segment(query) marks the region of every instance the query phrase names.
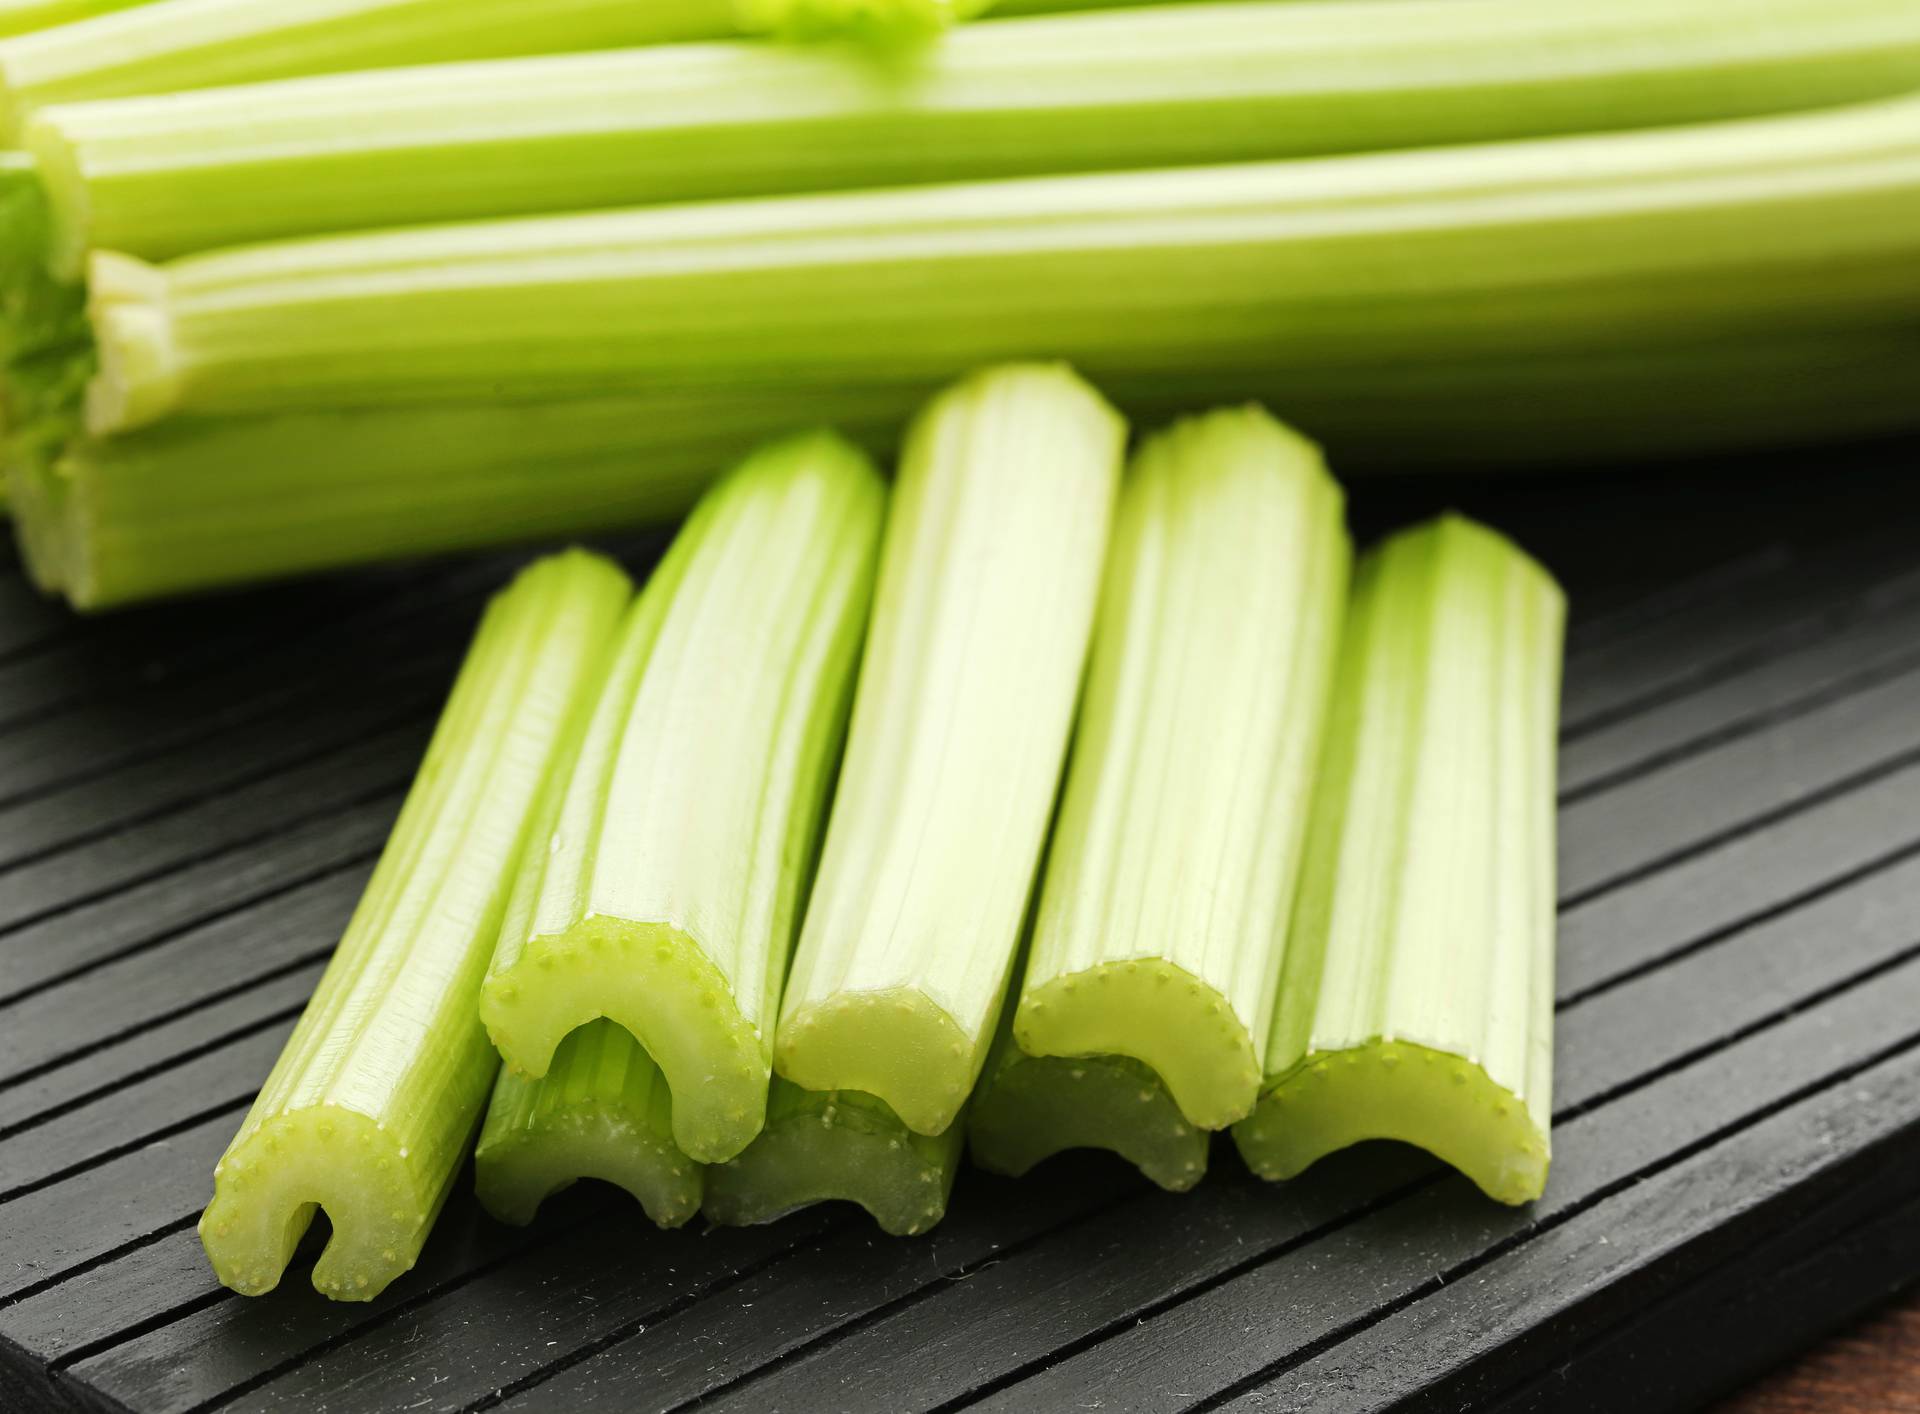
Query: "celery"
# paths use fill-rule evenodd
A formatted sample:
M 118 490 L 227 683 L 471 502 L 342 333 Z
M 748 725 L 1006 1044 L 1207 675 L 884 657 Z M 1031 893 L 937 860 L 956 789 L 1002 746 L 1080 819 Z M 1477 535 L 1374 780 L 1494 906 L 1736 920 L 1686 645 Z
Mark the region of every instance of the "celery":
M 1558 588 L 1530 559 L 1486 529 L 1452 516 L 1390 541 L 1363 561 L 1343 653 L 1333 719 L 1258 1109 L 1234 1131 L 1247 1163 L 1264 1178 L 1289 1178 L 1326 1153 L 1367 1138 L 1397 1138 L 1432 1150 L 1500 1202 L 1523 1203 L 1541 1194 L 1548 1169 L 1553 1007 L 1555 741 L 1564 603 Z
M 481 994 L 480 1015 L 508 1066 L 541 1077 L 568 1031 L 604 1015 L 624 1026 L 658 1064 L 671 1088 L 674 1139 L 689 1156 L 708 1163 L 736 1155 L 762 1127 L 775 1019 L 803 886 L 844 726 L 884 513 L 885 487 L 864 455 L 825 433 L 798 436 L 758 451 L 703 500 L 635 605 L 578 757 L 542 812 Z
M 1108 1149 L 1138 1167 L 1149 1180 L 1170 1191 L 1186 1191 L 1205 1175 L 1210 1135 L 1187 1121 L 1152 1068 L 1125 1055 L 1072 1058 L 1028 1056 L 1012 1039 L 1009 1006 L 967 1112 L 968 1144 L 972 1161 L 988 1171 L 1018 1178 L 1052 1155 L 1075 1148 Z
M 911 408 L 912 389 L 844 386 L 815 390 L 775 382 L 756 392 L 690 395 L 674 391 L 554 404 L 480 403 L 233 419 L 183 420 L 121 438 L 88 439 L 15 461 L 9 469 L 28 566 L 38 582 L 85 609 L 375 559 L 665 520 L 685 512 L 711 477 L 761 440 L 795 426 L 830 418 L 876 449 L 887 444 Z M 1920 325 L 1738 340 L 1660 341 L 1657 328 L 1645 347 L 1395 364 L 1279 365 L 1268 375 L 1133 383 L 1123 406 L 1145 418 L 1178 412 L 1223 393 L 1284 400 L 1300 421 L 1338 447 L 1347 466 L 1518 467 L 1539 473 L 1563 463 L 1821 443 L 1902 432 L 1920 424 Z
M 268 79 L 411 64 L 613 47 L 719 36 L 733 31 L 732 0 L 162 0 L 0 42 L 0 135 L 15 136 L 28 114 L 49 103 L 186 90 Z
M 1351 561 L 1340 495 L 1315 448 L 1254 407 L 1191 418 L 1148 443 L 1136 459 L 1120 503 L 1079 733 L 1048 864 L 1014 1028 L 1020 1048 L 1033 1056 L 1132 1055 L 1158 1073 L 1190 1124 L 1216 1130 L 1248 1114 L 1257 1096 Z
M 986 12 L 993 0 L 741 0 L 739 8 L 741 27 L 748 32 L 804 40 L 849 36 L 869 42 L 903 45 L 926 39 L 946 27 Z
M 154 0 L 0 0 L 0 37 L 7 37 L 50 28 L 149 3 Z
M 492 1216 L 514 1225 L 530 1224 L 544 1199 L 581 1178 L 594 1178 L 619 1186 L 640 1202 L 648 1217 L 664 1228 L 681 1226 L 699 1210 L 702 1190 L 701 1168 L 678 1148 L 671 1135 L 671 1098 L 663 1075 L 643 1049 L 619 1026 L 601 1020 L 574 1031 L 562 1042 L 545 1079 L 531 1080 L 502 1069 L 476 1146 L 476 1186 L 481 1203 Z
M 215 1173 L 215 1195 L 199 1223 L 203 1244 L 221 1282 L 246 1295 L 273 1290 L 318 1207 L 327 1209 L 333 1233 L 314 1270 L 314 1286 L 335 1299 L 369 1300 L 411 1267 L 454 1180 L 493 1080 L 497 1062 L 474 1012 L 489 946 L 497 930 L 536 794 L 562 737 L 584 718 L 631 586 L 616 566 L 575 551 L 536 563 L 490 604 L 382 859 L 313 998 Z
M 1091 625 L 1119 470 L 1125 427 L 1100 397 L 1063 367 L 1015 366 L 977 374 L 939 396 L 916 421 L 904 450 L 845 762 L 781 1015 L 775 1058 L 781 1075 L 810 1090 L 856 1090 L 879 1097 L 918 1134 L 939 1135 L 954 1123 L 979 1072 L 998 1016 L 1052 807 Z
M 1912 278 L 1920 245 L 1920 98 L 1845 109 L 1672 130 L 1256 165 L 786 198 L 400 231 L 260 246 L 151 267 L 94 257 L 92 304 L 101 365 L 88 394 L 93 431 L 108 434 L 187 412 L 225 413 L 469 399 L 586 396 L 637 386 L 695 392 L 925 386 L 966 366 L 1044 344 L 1125 399 L 1175 378 L 1221 386 L 1314 364 L 1330 370 L 1532 355 L 1909 325 L 1920 298 Z
M 45 171 L 54 214 L 53 263 L 69 275 L 95 246 L 157 260 L 247 242 L 344 230 L 820 189 L 1244 160 L 1705 120 L 1881 96 L 1920 86 L 1920 9 L 1907 0 L 1630 0 L 1603 6 L 1542 7 L 1533 0 L 1452 0 L 1448 3 L 1261 1 L 1154 7 L 972 27 L 907 58 L 879 61 L 846 49 L 730 43 L 437 66 L 51 108 L 23 136 Z
M 799 1208 L 825 1201 L 849 1200 L 864 1208 L 887 1234 L 902 1236 L 921 1234 L 942 1220 L 959 1165 L 964 1127 L 958 1123 L 933 1138 L 908 1129 L 882 1100 L 854 1091 L 814 1092 L 775 1078 L 768 1101 L 765 1130 L 738 1156 L 708 1170 L 704 1209 L 709 1220 L 726 1225 L 749 1225 L 773 1221 Z

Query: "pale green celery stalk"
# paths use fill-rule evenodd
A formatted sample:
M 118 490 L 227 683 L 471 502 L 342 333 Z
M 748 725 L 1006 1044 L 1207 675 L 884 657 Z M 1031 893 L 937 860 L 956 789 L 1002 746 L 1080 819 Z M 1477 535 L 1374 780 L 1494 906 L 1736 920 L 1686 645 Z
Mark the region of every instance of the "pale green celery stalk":
M 15 138 L 28 114 L 49 103 L 178 91 L 278 78 L 406 65 L 712 38 L 735 32 L 733 0 L 158 0 L 91 19 L 0 41 L 0 136 Z
M 1920 87 L 1920 7 L 1907 0 L 1626 0 L 1606 6 L 1543 7 L 1534 0 L 1371 0 L 1323 4 L 1256 0 L 1242 4 L 1164 6 L 979 26 L 891 62 L 842 47 L 711 44 L 417 68 L 50 108 L 29 124 L 23 139 L 46 173 L 53 211 L 52 262 L 70 277 L 93 247 L 154 260 L 243 243 L 345 230 L 812 190 L 1235 161 L 1706 120 L 1881 96 Z
M 768 1100 L 765 1130 L 739 1155 L 708 1170 L 703 1211 L 711 1221 L 732 1227 L 770 1222 L 808 1205 L 842 1199 L 862 1206 L 886 1233 L 896 1236 L 918 1235 L 943 1219 L 961 1156 L 965 1127 L 956 1123 L 936 1137 L 911 1131 L 883 1101 L 858 1091 L 813 1092 L 775 1077 Z
M 312 1274 L 315 1287 L 333 1299 L 369 1300 L 412 1266 L 463 1160 L 498 1066 L 476 1014 L 479 989 L 538 791 L 561 740 L 584 717 L 632 588 L 623 572 L 603 559 L 574 551 L 538 562 L 490 603 L 385 852 L 316 992 L 215 1173 L 215 1194 L 199 1223 L 203 1244 L 220 1282 L 247 1296 L 273 1290 L 318 1207 L 325 1207 L 333 1233 Z
M 1135 459 L 1120 501 L 1079 730 L 1046 871 L 1013 1031 L 1022 1050 L 1037 1056 L 1132 1055 L 1158 1073 L 1190 1124 L 1215 1130 L 1247 1115 L 1256 1102 L 1351 565 L 1343 498 L 1315 447 L 1254 406 L 1193 417 L 1149 441 Z
M 926 42 L 947 27 L 974 18 L 988 10 L 994 0 L 739 0 L 740 27 L 747 32 L 792 40 L 811 41 L 843 37 L 892 49 L 909 48 Z
M 41 446 L 32 426 L 14 431 L 8 472 L 14 495 L 34 509 L 17 523 L 29 570 L 40 585 L 84 609 L 378 559 L 670 521 L 685 513 L 720 472 L 768 439 L 819 421 L 820 397 L 791 388 L 759 395 L 637 395 L 555 403 L 497 402 L 227 419 L 179 419 L 132 436 Z M 897 397 L 846 391 L 831 399 L 842 422 L 858 425 L 876 448 L 897 422 L 890 414 Z
M 634 606 L 578 757 L 537 824 L 480 998 L 480 1015 L 509 1068 L 540 1077 L 568 1031 L 604 1015 L 626 1028 L 660 1067 L 671 1089 L 674 1140 L 689 1156 L 709 1164 L 740 1153 L 762 1126 L 782 983 L 847 712 L 885 512 L 886 488 L 867 457 L 830 433 L 795 436 L 757 452 L 704 498 Z
M 876 451 L 891 445 L 919 390 L 881 384 L 812 390 L 775 381 L 758 393 L 638 395 L 573 403 L 348 410 L 273 418 L 179 419 L 132 436 L 85 440 L 12 460 L 17 529 L 35 580 L 86 609 L 376 559 L 664 520 L 684 513 L 716 471 L 781 430 L 830 418 Z M 1339 447 L 1346 467 L 1463 467 L 1543 473 L 1573 463 L 1814 445 L 1907 432 L 1920 425 L 1920 320 L 1904 327 L 1649 344 L 1636 348 L 1373 364 L 1278 364 L 1269 374 L 1166 376 L 1130 387 L 1123 406 L 1144 419 L 1176 414 L 1224 396 L 1284 400 L 1299 420 Z
M 8 37 L 50 28 L 149 3 L 154 0 L 0 0 L 0 37 Z
M 1248 1165 L 1265 1178 L 1289 1178 L 1329 1152 L 1368 1138 L 1389 1138 L 1421 1145 L 1462 1171 L 1493 1199 L 1518 1204 L 1540 1196 L 1548 1170 L 1553 1016 L 1555 746 L 1564 613 L 1561 591 L 1532 560 L 1486 528 L 1452 516 L 1388 541 L 1363 561 L 1343 653 L 1331 729 L 1258 1109 L 1233 1132 Z
M 702 1167 L 677 1147 L 671 1133 L 671 1095 L 660 1069 L 622 1027 L 600 1020 L 572 1032 L 562 1043 L 545 1078 L 536 1080 L 501 1070 L 475 1151 L 477 1193 L 484 1208 L 497 1219 L 516 1225 L 528 1225 L 545 1199 L 581 1178 L 597 1179 L 621 1187 L 639 1202 L 649 1218 L 663 1228 L 680 1227 L 699 1210 L 702 1192 Z
M 412 230 L 266 245 L 152 266 L 95 256 L 92 318 L 101 362 L 88 394 L 92 430 L 110 434 L 187 412 L 230 413 L 507 397 L 579 397 L 635 387 L 691 392 L 925 385 L 984 361 L 1046 346 L 1124 400 L 1174 377 L 1222 385 L 1315 363 L 1327 370 L 1587 351 L 1912 324 L 1920 292 L 1920 97 L 1851 108 L 1678 129 L 1280 163 L 783 198 Z
M 940 394 L 914 422 L 903 451 L 843 769 L 781 1014 L 775 1061 L 782 1076 L 812 1091 L 855 1090 L 879 1097 L 918 1134 L 939 1135 L 955 1123 L 984 1061 L 1005 992 L 1053 806 L 1096 604 L 1125 435 L 1124 423 L 1096 393 L 1063 366 L 1022 365 L 982 371 Z
M 1204 1177 L 1209 1149 L 1209 1133 L 1189 1124 L 1152 1068 L 1131 1057 L 1110 1055 L 1080 1058 L 1030 1057 L 1014 1042 L 1011 1025 L 1013 1007 L 1008 1004 L 967 1112 L 968 1152 L 975 1163 L 987 1171 L 1018 1178 L 1057 1153 L 1080 1148 L 1109 1150 L 1133 1164 L 1151 1181 L 1170 1191 L 1186 1191 Z

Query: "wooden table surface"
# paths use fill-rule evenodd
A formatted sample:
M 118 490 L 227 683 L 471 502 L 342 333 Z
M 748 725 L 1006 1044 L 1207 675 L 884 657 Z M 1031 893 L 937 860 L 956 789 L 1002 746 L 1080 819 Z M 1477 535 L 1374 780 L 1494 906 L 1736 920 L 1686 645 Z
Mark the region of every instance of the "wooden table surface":
M 1888 1309 L 1831 1338 L 1723 1404 L 1717 1414 L 1920 1414 L 1920 1288 L 1916 1288 Z

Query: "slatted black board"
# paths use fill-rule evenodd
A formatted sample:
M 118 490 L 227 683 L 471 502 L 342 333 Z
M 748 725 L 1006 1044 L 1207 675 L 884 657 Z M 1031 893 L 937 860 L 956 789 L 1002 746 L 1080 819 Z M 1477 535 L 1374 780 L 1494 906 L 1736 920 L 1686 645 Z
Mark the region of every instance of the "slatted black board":
M 819 1207 L 762 1230 L 654 1232 L 620 1195 L 588 1185 L 556 1200 L 530 1231 L 501 1229 L 456 1198 L 414 1273 L 370 1305 L 328 1305 L 305 1284 L 311 1249 L 272 1298 L 244 1301 L 214 1284 L 192 1230 L 215 1161 L 297 1014 L 379 850 L 480 601 L 519 556 L 411 566 L 76 624 L 0 566 L 0 1408 L 368 1410 L 1546 1409 L 1685 1409 L 1785 1354 L 1920 1272 L 1920 449 L 1895 445 L 1757 464 L 1479 485 L 1375 484 L 1355 493 L 1358 520 L 1376 529 L 1451 500 L 1515 530 L 1561 572 L 1575 596 L 1564 739 L 1556 1162 L 1546 1198 L 1526 1211 L 1499 1210 L 1415 1153 L 1358 1149 L 1281 1188 L 1250 1181 L 1225 1144 L 1198 1194 L 1170 1198 L 1099 1156 L 1065 1156 L 1022 1184 L 963 1175 L 948 1222 L 928 1239 L 886 1240 L 853 1211 Z M 621 546 L 636 564 L 658 551 L 658 537 Z

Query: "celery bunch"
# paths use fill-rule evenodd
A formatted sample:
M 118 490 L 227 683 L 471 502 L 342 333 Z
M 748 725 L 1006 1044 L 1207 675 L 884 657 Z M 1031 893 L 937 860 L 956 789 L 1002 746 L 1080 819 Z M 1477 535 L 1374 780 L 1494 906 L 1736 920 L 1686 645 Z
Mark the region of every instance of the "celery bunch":
M 836 47 L 736 43 L 667 46 L 401 69 L 52 107 L 33 116 L 21 136 L 45 177 L 52 212 L 51 265 L 71 278 L 94 248 L 158 260 L 238 244 L 336 231 L 815 190 L 1241 161 L 1702 121 L 1891 95 L 1920 85 L 1920 10 L 1902 0 L 1632 0 L 1603 7 L 1543 7 L 1528 0 L 1450 0 L 1445 6 L 1399 0 L 1248 0 L 1017 20 L 967 29 L 902 57 Z

